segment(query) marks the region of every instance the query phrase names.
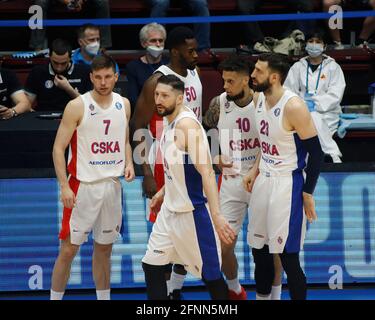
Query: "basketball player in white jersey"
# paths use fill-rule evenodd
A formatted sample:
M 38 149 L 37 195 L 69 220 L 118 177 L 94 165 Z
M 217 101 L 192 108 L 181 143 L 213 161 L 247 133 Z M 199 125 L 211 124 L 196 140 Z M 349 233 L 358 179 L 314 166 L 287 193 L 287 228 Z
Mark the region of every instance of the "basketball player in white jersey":
M 184 84 L 176 75 L 163 75 L 158 79 L 155 91 L 155 102 L 159 114 L 167 119 L 167 123 L 163 131 L 160 144 L 162 155 L 165 178 L 165 186 L 155 194 L 150 203 L 151 209 L 161 208 L 149 239 L 146 255 L 141 259 L 146 281 L 148 298 L 153 300 L 168 299 L 165 277 L 165 268 L 170 263 L 178 263 L 184 265 L 186 269 L 198 278 L 202 278 L 208 289 L 212 299 L 228 299 L 228 288 L 221 274 L 221 259 L 220 240 L 228 244 L 232 243 L 235 237 L 234 232 L 220 212 L 217 187 L 207 138 L 204 129 L 192 111 L 183 104 Z
M 51 292 L 51 299 L 56 300 L 62 299 L 70 274 L 71 264 L 81 244 L 85 243 L 90 232 L 93 231 L 94 244 L 93 257 L 93 276 L 98 300 L 110 300 L 110 260 L 112 249 L 112 244 L 117 240 L 122 220 L 122 195 L 121 184 L 117 177 L 124 176 L 126 181 L 130 181 L 135 178 L 129 137 L 128 120 L 130 116 L 130 106 L 129 101 L 112 91 L 118 78 L 113 60 L 104 54 L 94 58 L 92 63 L 90 76 L 94 89 L 78 97 L 67 104 L 56 137 L 53 149 L 53 157 L 56 173 L 61 189 L 61 200 L 64 206 L 62 226 L 59 237 L 62 241 L 60 251 L 53 270 Z M 67 175 L 65 157 L 65 150 L 69 144 L 68 179 Z
M 164 174 L 160 155 L 159 144 L 160 135 L 163 129 L 163 118 L 158 115 L 155 104 L 154 97 L 154 91 L 156 87 L 157 80 L 164 74 L 173 74 L 183 81 L 185 86 L 184 99 L 184 105 L 192 109 L 201 122 L 202 114 L 202 86 L 197 68 L 198 56 L 197 52 L 198 44 L 194 36 L 193 31 L 185 27 L 176 27 L 168 33 L 166 45 L 170 53 L 170 64 L 159 67 L 149 79 L 145 83 L 138 99 L 132 120 L 132 134 L 138 130 L 149 127 L 155 142 L 150 150 L 153 160 L 150 164 L 147 162 L 142 163 L 142 168 L 144 176 L 142 187 L 146 197 L 151 199 L 157 191 L 161 189 L 164 184 Z M 171 274 L 171 278 L 168 282 L 169 290 L 172 298 L 179 299 L 181 287 L 182 288 L 186 272 L 182 266 L 175 265 Z M 156 219 L 157 212 L 151 211 L 148 218 L 153 223 Z M 137 138 L 135 137 L 135 144 L 137 144 Z M 169 269 L 166 273 L 170 273 Z
M 313 194 L 318 179 L 323 158 L 323 154 L 316 130 L 310 114 L 304 101 L 295 94 L 282 87 L 289 70 L 289 64 L 286 56 L 273 54 L 264 54 L 259 57 L 252 75 L 253 87 L 259 94 L 254 94 L 255 114 L 256 124 L 261 144 L 261 152 L 256 164 L 244 178 L 244 185 L 247 190 L 252 189 L 252 195 L 250 203 L 252 214 L 249 225 L 248 236 L 248 242 L 252 249 L 255 265 L 255 275 L 257 299 L 270 299 L 271 288 L 274 275 L 274 270 L 272 254 L 279 254 L 283 268 L 287 275 L 287 280 L 291 299 L 306 300 L 306 278 L 299 261 L 299 252 L 303 246 L 306 227 L 306 217 L 311 222 L 317 218 Z M 306 164 L 307 153 L 308 159 Z
M 222 172 L 219 181 L 219 193 L 221 210 L 223 215 L 234 230 L 236 237 L 234 243 L 228 246 L 222 243 L 222 269 L 227 281 L 229 292 L 229 299 L 234 300 L 247 300 L 246 292 L 239 282 L 238 277 L 238 265 L 234 250 L 238 234 L 241 230 L 250 199 L 251 193 L 242 188 L 242 178 L 254 164 L 259 150 L 259 140 L 255 125 L 253 100 L 253 91 L 249 86 L 250 75 L 254 66 L 241 57 L 233 55 L 222 62 L 218 67 L 222 72 L 225 93 L 213 98 L 202 122 L 209 128 L 217 128 L 219 137 L 221 154 L 214 161 Z

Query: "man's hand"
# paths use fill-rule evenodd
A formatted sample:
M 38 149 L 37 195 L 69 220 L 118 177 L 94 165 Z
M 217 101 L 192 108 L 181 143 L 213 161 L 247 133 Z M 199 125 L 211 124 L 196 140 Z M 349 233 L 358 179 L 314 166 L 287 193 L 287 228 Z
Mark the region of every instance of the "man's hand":
M 133 165 L 129 165 L 125 167 L 124 176 L 125 180 L 128 182 L 129 182 L 133 181 L 135 177 L 135 173 Z
M 151 175 L 145 175 L 143 179 L 142 188 L 143 188 L 143 192 L 146 197 L 150 199 L 155 195 L 157 191 L 157 186 L 154 177 Z
M 251 192 L 252 192 L 252 190 L 255 180 L 259 173 L 259 170 L 253 168 L 249 170 L 249 171 L 243 178 L 243 186 L 246 191 Z
M 218 168 L 222 173 L 223 169 L 224 168 L 232 168 L 233 166 L 233 162 L 228 156 L 222 155 L 218 155 L 214 158 L 214 162 Z
M 213 215 L 212 218 L 216 232 L 217 232 L 220 239 L 223 243 L 229 245 L 233 243 L 236 237 L 235 233 L 224 217 L 221 215 Z
M 154 212 L 156 214 L 160 211 L 164 198 L 164 188 L 160 190 L 152 197 L 152 198 L 149 205 L 150 212 Z
M 11 108 L 8 108 L 2 105 L 0 105 L 0 118 L 1 120 L 5 120 L 9 119 L 13 117 L 13 113 Z
M 65 91 L 74 90 L 67 79 L 67 78 L 61 75 L 56 75 L 54 79 L 54 82 L 55 86 Z
M 317 219 L 317 215 L 315 209 L 315 202 L 313 196 L 311 194 L 303 192 L 303 204 L 306 216 L 309 222 L 311 223 Z
M 76 198 L 73 191 L 71 189 L 69 185 L 67 185 L 61 187 L 61 198 L 60 198 L 64 206 L 65 207 L 70 209 L 74 207 L 76 200 Z

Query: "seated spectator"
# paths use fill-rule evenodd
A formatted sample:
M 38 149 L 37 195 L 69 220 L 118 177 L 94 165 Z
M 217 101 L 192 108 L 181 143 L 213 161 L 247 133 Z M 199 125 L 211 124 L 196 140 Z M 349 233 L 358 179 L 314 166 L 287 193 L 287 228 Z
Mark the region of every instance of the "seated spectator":
M 71 62 L 71 47 L 69 43 L 61 39 L 57 39 L 52 42 L 50 50 L 50 63 L 46 65 L 37 66 L 32 69 L 27 79 L 25 89 L 31 103 L 36 102 L 36 111 L 63 111 L 67 103 L 78 96 L 92 89 L 92 85 L 90 79 L 90 67 L 86 65 L 78 65 Z
M 366 17 L 363 23 L 362 29 L 359 35 L 356 40 L 356 45 L 359 47 L 363 47 L 368 45 L 368 41 L 375 30 L 375 17 L 371 16 Z M 351 5 L 357 9 L 370 9 L 370 7 L 375 11 L 375 0 L 350 0 L 346 2 Z M 329 28 L 330 34 L 334 45 L 334 49 L 339 50 L 344 49 L 341 38 L 340 29 L 335 29 Z M 344 6 L 346 3 L 342 0 L 323 0 L 323 10 L 328 12 L 331 6 L 336 5 Z
M 163 58 L 162 53 L 163 53 L 166 37 L 166 31 L 163 25 L 155 23 L 151 23 L 142 27 L 139 34 L 140 45 L 146 50 L 145 54 L 138 59 L 130 61 L 126 66 L 127 86 L 127 95 L 133 111 L 138 97 L 142 89 L 144 83 L 153 73 L 157 69 L 162 65 L 168 63 L 168 59 Z
M 85 64 L 90 66 L 95 56 L 101 53 L 100 46 L 101 48 L 101 39 L 100 30 L 98 26 L 91 24 L 85 24 L 80 27 L 77 32 L 78 44 L 81 47 L 73 51 L 72 60 L 74 64 Z M 119 75 L 119 68 L 116 63 L 116 71 Z
M 21 85 L 15 73 L 11 70 L 6 69 L 2 68 L 0 63 L 0 120 L 6 120 L 15 117 L 20 114 L 31 111 L 31 105 L 25 94 Z
M 258 52 L 269 52 L 269 49 L 264 46 L 263 44 L 265 36 L 262 31 L 258 22 L 248 22 L 244 23 L 245 43 L 249 50 L 252 50 Z M 243 15 L 251 15 L 256 14 L 263 1 L 261 0 L 237 0 L 238 10 Z M 308 0 L 286 0 L 287 4 L 296 12 L 311 13 L 313 10 L 313 5 L 312 1 Z M 285 32 L 284 36 L 288 36 L 290 32 L 296 28 L 300 30 L 305 34 L 311 32 L 313 28 L 311 21 L 299 21 L 292 21 Z
M 211 46 L 210 39 L 210 23 L 200 23 L 198 24 L 194 24 L 194 29 L 195 37 L 198 42 L 198 51 L 200 52 L 204 51 L 209 54 L 212 54 L 210 50 Z M 181 0 L 183 8 L 189 12 L 193 16 L 199 16 L 206 17 L 210 16 L 207 0 Z M 150 17 L 165 17 L 170 6 L 170 0 L 147 0 L 151 7 Z
M 333 162 L 341 162 L 341 153 L 336 143 L 331 136 L 337 131 L 340 115 L 342 113 L 340 104 L 345 90 L 346 84 L 343 72 L 340 66 L 336 63 L 334 59 L 324 54 L 323 53 L 326 47 L 322 34 L 318 33 L 314 33 L 306 38 L 307 40 L 306 49 L 308 56 L 300 59 L 291 68 L 285 81 L 284 86 L 288 88 L 305 100 L 314 121 L 322 147 L 323 151 L 332 157 Z
M 59 3 L 66 5 L 67 9 L 72 12 L 78 12 L 82 10 L 85 11 L 89 10 L 95 12 L 94 17 L 103 19 L 110 18 L 110 9 L 108 0 L 89 0 L 91 1 L 83 0 L 34 0 L 34 5 L 39 5 L 42 9 L 43 15 L 43 19 L 47 19 L 47 13 L 50 7 Z M 46 29 L 44 26 L 43 29 L 39 29 L 31 30 L 31 34 L 29 46 L 36 51 L 46 49 L 48 48 L 48 43 L 46 35 Z M 100 29 L 102 37 L 102 41 L 101 44 L 103 48 L 108 48 L 112 47 L 111 30 L 109 25 L 105 26 L 101 26 Z

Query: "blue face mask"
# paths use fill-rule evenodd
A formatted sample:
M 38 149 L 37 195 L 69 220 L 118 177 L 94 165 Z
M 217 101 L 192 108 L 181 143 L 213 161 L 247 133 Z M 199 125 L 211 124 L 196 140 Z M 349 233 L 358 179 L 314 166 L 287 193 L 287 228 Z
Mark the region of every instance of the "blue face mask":
M 320 56 L 323 53 L 324 49 L 322 44 L 316 43 L 307 43 L 306 47 L 305 49 L 309 56 L 313 58 Z

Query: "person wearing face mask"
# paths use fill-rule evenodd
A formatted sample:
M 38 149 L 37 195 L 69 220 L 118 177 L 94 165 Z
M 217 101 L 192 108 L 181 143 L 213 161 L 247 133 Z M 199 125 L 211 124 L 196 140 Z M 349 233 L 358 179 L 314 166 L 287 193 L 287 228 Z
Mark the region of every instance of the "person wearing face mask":
M 144 26 L 143 26 L 139 33 L 139 38 L 141 46 L 145 49 L 145 54 L 139 58 L 131 61 L 127 64 L 125 73 L 128 81 L 127 84 L 127 97 L 129 100 L 133 111 L 138 97 L 146 80 L 152 75 L 154 71 L 162 65 L 167 64 L 168 60 L 162 55 L 166 38 L 166 32 L 165 27 L 157 23 L 150 23 Z
M 73 51 L 72 59 L 73 63 L 78 64 L 85 64 L 90 66 L 93 60 L 97 55 L 102 53 L 101 49 L 101 39 L 100 30 L 98 26 L 91 24 L 84 24 L 77 30 L 78 43 L 81 47 Z M 119 75 L 119 68 L 116 63 L 116 71 Z
M 340 66 L 336 63 L 334 59 L 324 53 L 326 46 L 323 35 L 319 31 L 307 37 L 306 50 L 308 56 L 302 58 L 292 66 L 285 81 L 284 86 L 300 96 L 305 102 L 313 118 L 324 153 L 330 155 L 334 163 L 340 163 L 342 155 L 336 143 L 332 137 L 337 130 L 339 123 L 339 117 L 342 112 L 340 103 L 343 97 L 346 85 L 344 74 Z
M 52 43 L 50 49 L 50 62 L 46 65 L 38 65 L 32 69 L 27 79 L 25 87 L 25 91 L 32 105 L 36 101 L 36 111 L 63 111 L 67 103 L 81 94 L 91 90 L 92 86 L 90 79 L 90 68 L 86 65 L 80 65 L 74 64 L 71 60 L 71 46 L 67 41 L 60 39 L 55 39 Z

